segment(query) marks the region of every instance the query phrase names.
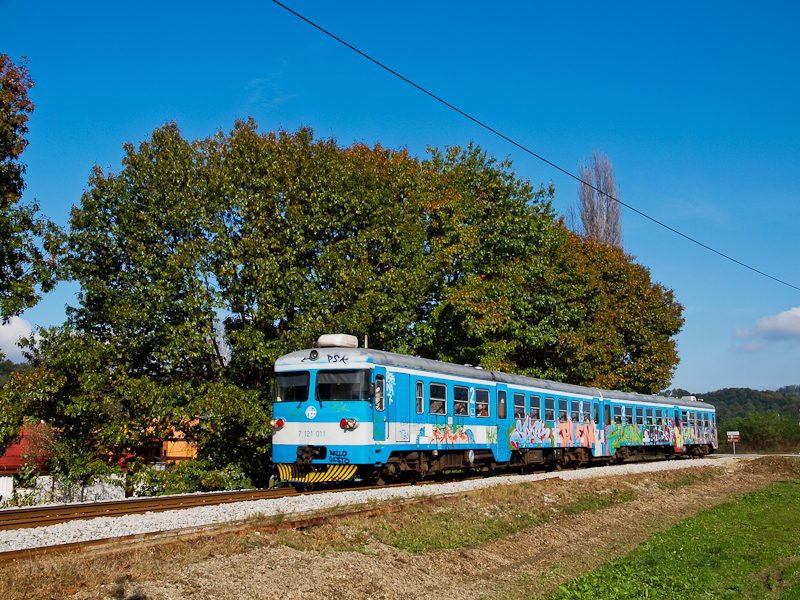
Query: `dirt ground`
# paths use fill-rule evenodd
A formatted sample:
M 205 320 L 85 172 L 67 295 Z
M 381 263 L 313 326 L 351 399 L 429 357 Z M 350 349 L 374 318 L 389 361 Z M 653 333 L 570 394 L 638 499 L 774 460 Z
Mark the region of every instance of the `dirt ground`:
M 416 555 L 377 543 L 367 545 L 363 552 L 301 551 L 278 545 L 257 548 L 242 554 L 213 558 L 183 568 L 166 581 L 130 583 L 113 594 L 117 598 L 157 600 L 198 599 L 322 599 L 377 600 L 444 598 L 455 600 L 491 598 L 526 598 L 535 592 L 551 591 L 562 582 L 632 549 L 653 534 L 703 510 L 727 502 L 734 497 L 794 476 L 786 459 L 779 457 L 740 458 L 727 464 L 722 475 L 672 490 L 659 489 L 644 473 L 637 482 L 637 499 L 599 510 L 558 517 L 549 522 L 482 545 L 456 550 L 432 550 Z M 548 482 L 563 500 L 577 484 L 573 481 Z

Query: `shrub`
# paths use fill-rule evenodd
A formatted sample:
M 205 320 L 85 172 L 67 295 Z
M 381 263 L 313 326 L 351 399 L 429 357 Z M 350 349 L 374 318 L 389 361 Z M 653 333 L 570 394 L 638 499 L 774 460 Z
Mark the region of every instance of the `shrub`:
M 148 465 L 139 460 L 130 462 L 126 484 L 127 489 L 137 496 L 149 496 L 239 489 L 252 487 L 251 481 L 235 466 L 229 465 L 221 469 L 213 469 L 209 461 L 193 459 L 171 465 L 162 470 L 153 465 Z

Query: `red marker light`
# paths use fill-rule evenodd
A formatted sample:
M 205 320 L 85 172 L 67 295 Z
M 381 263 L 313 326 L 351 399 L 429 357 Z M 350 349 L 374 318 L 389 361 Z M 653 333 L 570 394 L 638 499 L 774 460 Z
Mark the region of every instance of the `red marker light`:
M 276 419 L 278 420 L 272 419 L 270 423 L 274 427 L 283 427 L 285 424 L 285 420 L 282 418 Z
M 348 424 L 347 419 L 343 418 L 342 418 L 340 422 L 340 426 L 344 429 L 346 429 L 348 428 Z

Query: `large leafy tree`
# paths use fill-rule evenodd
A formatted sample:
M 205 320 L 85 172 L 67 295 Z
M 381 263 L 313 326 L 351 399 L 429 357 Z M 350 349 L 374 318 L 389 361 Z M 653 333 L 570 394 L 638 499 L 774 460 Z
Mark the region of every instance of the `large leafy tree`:
M 57 228 L 45 218 L 39 216 L 37 203 L 23 204 L 22 195 L 25 188 L 24 178 L 26 167 L 20 158 L 27 146 L 28 120 L 34 106 L 27 94 L 34 84 L 27 69 L 25 60 L 16 65 L 6 54 L 0 53 L 0 321 L 4 322 L 37 303 L 41 293 L 52 289 L 56 280 L 56 260 L 42 248 L 42 243 L 53 249 L 58 242 L 59 233 Z M 0 451 L 19 436 L 28 405 L 37 394 L 28 389 L 49 389 L 38 373 L 31 376 L 30 381 L 38 380 L 41 385 L 23 382 L 13 374 L 0 397 Z
M 431 157 L 424 165 L 427 175 L 434 183 L 436 193 L 427 208 L 426 217 L 429 289 L 421 304 L 421 320 L 417 328 L 417 351 L 424 355 L 446 360 L 517 372 L 529 372 L 515 360 L 520 346 L 531 342 L 532 338 L 555 335 L 549 326 L 548 299 L 539 294 L 538 283 L 550 267 L 561 234 L 554 226 L 554 213 L 551 206 L 552 189 L 536 188 L 516 177 L 509 161 L 498 161 L 473 145 L 464 149 L 457 147 L 430 151 Z
M 649 270 L 636 262 L 621 249 L 569 234 L 565 244 L 561 247 L 557 266 L 552 273 L 548 292 L 557 298 L 558 314 L 564 316 L 557 335 L 535 357 L 545 377 L 583 385 L 645 393 L 655 393 L 667 386 L 678 363 L 677 349 L 674 338 L 683 324 L 682 307 L 675 299 L 672 291 L 651 280 Z
M 106 173 L 95 167 L 80 206 L 72 210 L 68 252 L 63 259 L 64 270 L 81 285 L 78 308 L 70 308 L 66 325 L 45 332 L 31 354 L 32 361 L 62 378 L 62 384 L 41 415 L 62 432 L 61 459 L 70 464 L 77 461 L 112 465 L 145 444 L 181 431 L 220 461 L 240 459 L 241 449 L 246 447 L 256 468 L 268 446 L 268 417 L 258 393 L 229 385 L 224 379 L 225 347 L 219 333 L 218 310 L 222 308 L 213 267 L 217 237 L 217 198 L 209 193 L 207 161 L 200 144 L 185 141 L 174 124 L 156 130 L 150 140 L 135 148 L 128 144 L 120 173 Z
M 256 481 L 264 481 L 268 445 L 272 365 L 279 355 L 312 342 L 322 333 L 345 332 L 370 338 L 370 346 L 578 383 L 643 390 L 668 376 L 675 355 L 669 339 L 680 325 L 680 309 L 669 292 L 651 284 L 648 273 L 617 249 L 601 247 L 571 235 L 556 219 L 551 206 L 552 188 L 536 188 L 516 177 L 509 161 L 497 161 L 475 146 L 434 150 L 424 163 L 401 151 L 315 139 L 310 129 L 261 134 L 253 121 L 240 121 L 232 131 L 194 142 L 185 141 L 176 125 L 165 125 L 137 148 L 129 144 L 119 173 L 94 170 L 80 206 L 73 209 L 63 271 L 81 285 L 78 307 L 70 308 L 65 325 L 45 331 L 29 350 L 36 374 L 16 382 L 4 398 L 20 397 L 31 388 L 26 410 L 56 426 L 63 436 L 58 459 L 64 469 L 94 463 L 97 469 L 107 468 L 145 444 L 180 430 L 198 445 L 201 457 L 239 465 Z
M 314 140 L 311 129 L 300 129 L 297 133 L 259 134 L 252 122 L 240 122 L 229 137 L 214 139 L 210 153 L 220 165 L 211 170 L 214 193 L 226 202 L 221 211 L 222 232 L 216 268 L 222 298 L 229 314 L 226 322 L 232 351 L 232 367 L 242 382 L 264 382 L 269 376 L 273 361 L 281 354 L 314 341 L 321 333 L 340 331 L 368 337 L 371 346 L 397 349 L 415 318 L 415 303 L 426 283 L 422 264 L 424 233 L 420 217 L 418 182 L 419 164 L 404 153 L 358 144 L 342 149 L 332 140 Z
M 41 242 L 44 237 L 48 243 L 56 243 L 57 229 L 47 220 L 38 216 L 38 206 L 34 203 L 24 205 L 21 200 L 24 187 L 25 164 L 20 159 L 27 146 L 28 120 L 34 106 L 27 93 L 34 85 L 26 66 L 26 61 L 16 65 L 6 54 L 0 53 L 0 241 L 0 317 L 3 321 L 38 303 L 41 291 L 51 290 L 55 283 L 55 260 L 41 249 Z
M 572 234 L 555 218 L 551 205 L 553 188 L 534 188 L 514 175 L 510 161 L 499 162 L 472 146 L 465 149 L 449 148 L 444 152 L 434 151 L 424 167 L 437 176 L 436 202 L 428 208 L 427 223 L 431 287 L 422 305 L 417 352 L 432 357 L 582 385 L 654 393 L 667 385 L 679 360 L 673 338 L 683 324 L 681 305 L 674 300 L 672 291 L 651 282 L 648 270 L 618 248 Z
M 314 141 L 312 131 L 261 135 L 252 122 L 239 122 L 231 133 L 191 143 L 183 139 L 175 124 L 161 128 L 137 148 L 127 145 L 122 171 L 112 174 L 95 168 L 80 207 L 73 210 L 64 270 L 81 285 L 78 307 L 69 309 L 65 326 L 47 331 L 31 352 L 32 361 L 61 379 L 51 403 L 39 412 L 62 431 L 62 459 L 69 464 L 97 459 L 97 467 L 114 463 L 148 442 L 182 431 L 198 445 L 202 456 L 245 466 L 257 481 L 264 472 L 270 413 L 268 386 L 274 358 L 331 330 L 366 335 L 377 347 L 397 347 L 396 331 L 408 330 L 415 319 L 415 301 L 427 280 L 415 271 L 422 268 L 423 228 L 415 195 L 419 163 L 403 153 L 358 145 L 340 149 L 333 140 Z

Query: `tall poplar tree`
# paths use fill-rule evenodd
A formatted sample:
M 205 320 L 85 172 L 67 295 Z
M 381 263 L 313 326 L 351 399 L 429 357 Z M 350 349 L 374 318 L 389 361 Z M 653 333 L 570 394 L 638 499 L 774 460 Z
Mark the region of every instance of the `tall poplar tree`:
M 613 166 L 605 154 L 594 150 L 592 159 L 579 166 L 578 170 L 581 181 L 578 188 L 579 210 L 583 237 L 604 245 L 622 248 L 623 238 L 621 223 L 621 206 L 618 200 L 618 191 L 615 179 Z

